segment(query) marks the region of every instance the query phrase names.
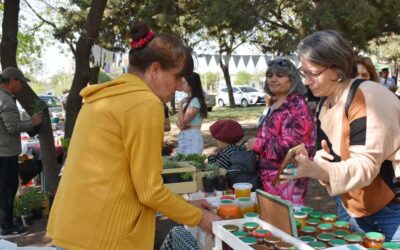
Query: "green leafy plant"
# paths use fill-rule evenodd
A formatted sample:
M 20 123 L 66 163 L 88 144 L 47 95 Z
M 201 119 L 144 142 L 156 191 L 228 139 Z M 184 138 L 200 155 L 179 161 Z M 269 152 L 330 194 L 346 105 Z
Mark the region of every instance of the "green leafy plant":
M 65 151 L 67 151 L 70 143 L 70 138 L 61 138 L 60 141 L 62 146 Z
M 43 201 L 45 201 L 50 196 L 47 194 L 42 192 L 40 189 L 36 188 L 29 188 L 26 192 L 19 196 L 18 198 L 21 203 L 21 207 L 22 206 L 27 209 L 32 209 L 42 207 Z

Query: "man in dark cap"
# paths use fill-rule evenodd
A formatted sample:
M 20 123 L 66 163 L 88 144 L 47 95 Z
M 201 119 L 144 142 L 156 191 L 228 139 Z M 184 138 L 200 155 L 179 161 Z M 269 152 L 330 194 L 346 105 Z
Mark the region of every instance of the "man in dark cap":
M 0 238 L 5 238 L 26 232 L 26 229 L 14 225 L 12 220 L 13 214 L 13 208 L 14 200 L 19 183 L 18 174 L 18 156 L 21 152 L 20 132 L 32 131 L 34 127 L 39 125 L 42 121 L 42 117 L 40 113 L 35 113 L 30 120 L 21 121 L 18 109 L 16 105 L 16 101 L 13 95 L 19 92 L 24 84 L 30 81 L 20 70 L 14 67 L 7 67 L 1 72 L 0 93 L 0 223 L 1 229 L 0 234 Z
M 395 92 L 397 90 L 397 86 L 395 80 L 389 77 L 389 69 L 387 68 L 383 68 L 381 71 L 381 77 L 379 77 L 379 83 L 383 85 L 387 88 L 393 92 Z

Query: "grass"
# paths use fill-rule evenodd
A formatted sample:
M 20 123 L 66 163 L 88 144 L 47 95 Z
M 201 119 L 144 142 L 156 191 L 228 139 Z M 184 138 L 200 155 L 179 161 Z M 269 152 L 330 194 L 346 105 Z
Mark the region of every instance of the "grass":
M 214 107 L 212 112 L 208 112 L 208 117 L 203 122 L 208 123 L 223 119 L 232 119 L 237 121 L 241 121 L 250 120 L 258 121 L 258 119 L 261 115 L 263 111 L 265 106 L 263 105 L 256 105 L 258 106 L 253 106 L 245 108 L 239 107 L 234 108 L 226 107 Z M 177 118 L 177 114 L 174 114 L 176 115 L 170 116 L 170 119 L 171 123 L 176 123 Z

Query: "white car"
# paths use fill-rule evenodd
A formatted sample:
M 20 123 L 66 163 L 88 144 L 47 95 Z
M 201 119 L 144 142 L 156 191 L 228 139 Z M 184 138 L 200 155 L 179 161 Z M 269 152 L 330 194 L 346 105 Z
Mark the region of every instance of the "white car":
M 250 86 L 235 86 L 233 87 L 232 87 L 235 103 L 235 105 L 239 105 L 243 107 L 247 107 L 250 105 L 258 104 L 258 103 L 262 104 L 265 103 L 265 98 L 266 94 L 262 91 L 254 88 Z M 216 97 L 216 98 L 218 105 L 222 107 L 226 105 L 229 105 L 229 99 L 228 92 L 227 88 L 222 88 Z
M 210 95 L 207 91 L 203 90 L 206 104 L 207 108 L 208 111 L 211 112 L 216 103 L 215 95 L 211 94 Z M 182 99 L 186 97 L 187 97 L 187 93 L 183 91 L 176 91 L 175 94 L 175 102 L 176 104 Z

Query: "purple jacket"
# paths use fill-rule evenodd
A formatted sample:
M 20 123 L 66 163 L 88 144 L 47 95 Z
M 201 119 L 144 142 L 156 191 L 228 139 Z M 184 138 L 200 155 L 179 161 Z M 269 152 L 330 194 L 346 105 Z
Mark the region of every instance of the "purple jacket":
M 264 191 L 277 195 L 286 200 L 288 200 L 295 204 L 301 205 L 304 204 L 304 199 L 307 189 L 307 179 L 303 178 L 280 184 L 275 187 L 271 184 L 277 172 L 278 167 L 282 164 L 284 158 L 289 149 L 303 142 L 311 158 L 313 152 L 316 140 L 315 125 L 315 120 L 310 112 L 304 97 L 296 93 L 291 93 L 286 100 L 270 114 L 262 119 L 257 132 L 257 140 L 252 149 L 259 154 L 260 166 L 261 168 L 260 173 L 262 177 Z

